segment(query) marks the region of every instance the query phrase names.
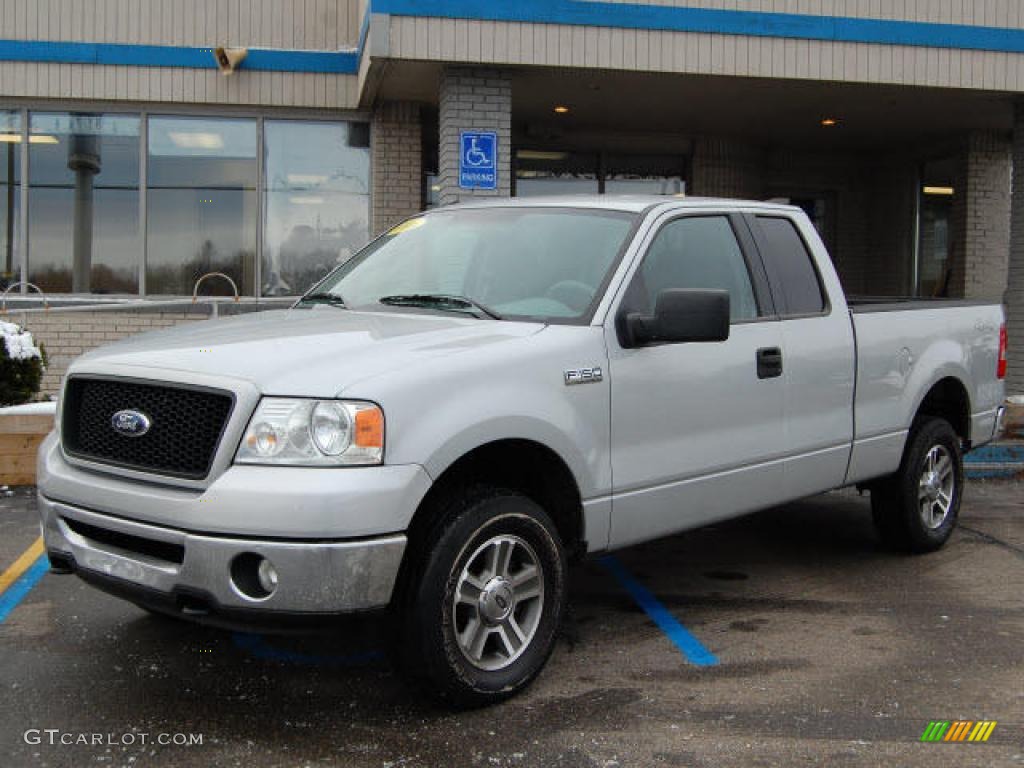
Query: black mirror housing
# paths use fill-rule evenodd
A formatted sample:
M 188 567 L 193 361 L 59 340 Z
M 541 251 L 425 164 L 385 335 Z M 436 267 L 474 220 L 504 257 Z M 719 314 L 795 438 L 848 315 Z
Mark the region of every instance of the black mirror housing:
M 654 314 L 649 316 L 631 312 L 619 318 L 619 337 L 624 347 L 630 348 L 656 343 L 719 342 L 729 339 L 730 332 L 730 297 L 726 290 L 669 289 L 658 294 Z

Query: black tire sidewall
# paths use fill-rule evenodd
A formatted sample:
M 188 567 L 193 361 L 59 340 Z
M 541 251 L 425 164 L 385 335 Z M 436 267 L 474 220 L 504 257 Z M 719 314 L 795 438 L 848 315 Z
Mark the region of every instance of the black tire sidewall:
M 900 469 L 897 487 L 900 521 L 905 532 L 907 544 L 914 552 L 929 552 L 940 548 L 949 538 L 957 523 L 964 485 L 962 454 L 960 441 L 951 425 L 943 419 L 933 418 L 919 422 L 912 433 L 911 441 Z M 949 512 L 941 526 L 935 529 L 928 528 L 921 517 L 918 498 L 919 484 L 927 455 L 934 446 L 941 446 L 948 451 L 953 460 L 954 482 L 953 497 Z
M 419 650 L 426 674 L 438 694 L 456 704 L 470 706 L 488 703 L 508 697 L 528 685 L 542 669 L 553 649 L 556 634 L 562 620 L 566 599 L 566 558 L 554 525 L 541 507 L 525 496 L 509 491 L 494 491 L 478 495 L 437 532 L 416 591 L 413 626 L 420 632 Z M 489 539 L 502 534 L 519 536 L 533 548 L 543 573 L 544 607 L 538 628 L 527 649 L 509 667 L 494 671 L 479 670 L 464 657 L 455 636 L 452 606 L 457 581 L 465 564 L 479 546 Z

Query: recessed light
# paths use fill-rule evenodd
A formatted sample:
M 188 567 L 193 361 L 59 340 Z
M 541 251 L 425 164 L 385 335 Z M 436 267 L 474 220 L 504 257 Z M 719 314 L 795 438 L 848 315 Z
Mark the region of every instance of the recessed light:
M 950 186 L 924 186 L 922 191 L 925 195 L 946 196 L 953 196 L 955 193 L 955 189 Z
M 223 148 L 224 144 L 222 136 L 216 133 L 200 132 L 181 132 L 169 131 L 168 135 L 173 144 L 179 148 L 190 149 L 211 150 Z
M 525 160 L 559 161 L 564 160 L 568 157 L 568 153 L 564 151 L 548 151 L 524 149 L 522 150 L 517 150 L 516 155 L 518 159 Z
M 837 126 L 839 122 L 837 118 L 827 117 L 821 120 L 821 125 L 824 127 L 833 127 Z
M 569 107 L 564 105 L 556 105 L 554 108 L 554 112 L 560 114 L 565 114 L 570 111 Z

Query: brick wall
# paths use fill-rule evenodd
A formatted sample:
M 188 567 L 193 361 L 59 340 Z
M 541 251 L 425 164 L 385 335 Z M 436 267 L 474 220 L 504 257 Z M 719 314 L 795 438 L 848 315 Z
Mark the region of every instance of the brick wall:
M 439 171 L 440 201 L 442 205 L 479 197 L 508 197 L 511 193 L 511 178 L 510 171 L 512 90 L 510 77 L 499 70 L 480 68 L 447 67 L 442 74 L 440 89 L 439 140 Z M 496 190 L 468 190 L 459 188 L 460 132 L 467 130 L 494 131 L 498 137 L 497 164 L 498 173 Z
M 1001 301 L 1006 290 L 1010 239 L 1011 144 L 1002 136 L 986 133 L 974 133 L 969 139 L 967 147 L 964 236 L 963 296 L 967 298 Z
M 402 102 L 390 102 L 380 105 L 375 111 L 371 125 L 373 212 L 373 235 L 384 231 L 405 218 L 422 210 L 422 142 L 420 108 L 417 104 Z
M 143 332 L 206 319 L 208 315 L 200 307 L 195 311 L 95 311 L 63 312 L 57 311 L 29 313 L 14 311 L 5 317 L 31 331 L 37 343 L 44 343 L 49 365 L 42 380 L 41 394 L 46 396 L 57 394 L 62 379 L 71 361 L 85 352 L 113 341 Z
M 765 153 L 761 148 L 729 139 L 702 137 L 695 140 L 692 162 L 692 177 L 690 193 L 697 196 L 759 200 L 764 197 Z
M 1005 297 L 1008 313 L 1009 350 L 1007 388 L 1009 394 L 1024 394 L 1024 101 L 1016 104 L 1015 125 L 1012 148 L 1013 172 L 1011 215 L 1011 229 L 1008 272 L 1008 285 Z

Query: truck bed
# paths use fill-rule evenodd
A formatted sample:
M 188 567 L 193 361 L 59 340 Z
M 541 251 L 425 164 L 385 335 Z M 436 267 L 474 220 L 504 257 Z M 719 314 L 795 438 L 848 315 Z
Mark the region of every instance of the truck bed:
M 847 296 L 847 303 L 851 312 L 856 313 L 904 311 L 958 307 L 990 306 L 997 302 L 980 300 L 920 297 L 886 296 L 856 296 Z

